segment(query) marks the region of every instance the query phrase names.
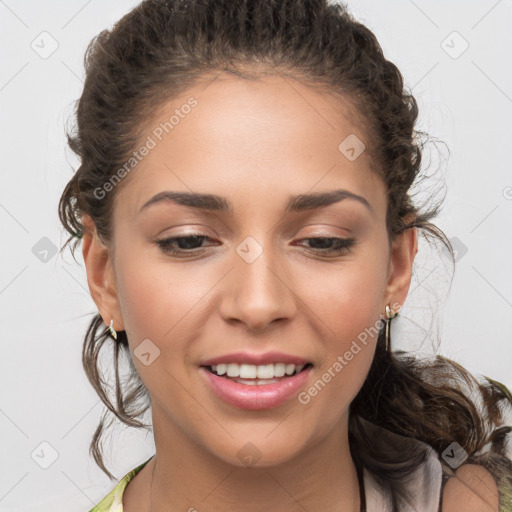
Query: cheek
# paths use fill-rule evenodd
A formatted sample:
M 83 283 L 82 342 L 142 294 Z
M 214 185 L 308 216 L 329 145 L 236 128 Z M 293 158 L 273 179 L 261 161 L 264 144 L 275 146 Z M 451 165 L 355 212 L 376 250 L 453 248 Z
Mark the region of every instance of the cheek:
M 161 269 L 163 265 L 154 263 L 148 258 L 138 257 L 133 252 L 129 255 L 122 255 L 116 262 L 116 281 L 119 303 L 123 319 L 124 327 L 128 338 L 133 361 L 141 377 L 147 386 L 151 375 L 152 366 L 142 364 L 138 357 L 137 347 L 145 340 L 150 340 L 152 344 L 145 342 L 156 361 L 161 364 L 164 353 L 162 343 L 166 332 L 170 331 L 169 335 L 173 334 L 173 327 L 184 313 L 187 298 L 185 293 L 180 293 L 185 287 Z
M 192 278 L 190 268 L 185 264 L 180 266 L 172 265 L 161 260 L 157 261 L 141 254 L 139 258 L 134 255 L 121 257 L 116 265 L 118 275 L 116 279 L 119 301 L 127 333 L 135 340 L 153 336 L 156 340 L 160 340 L 170 335 L 172 331 L 178 323 L 205 294 L 208 288 L 207 284 L 200 285 L 201 281 L 194 271 Z
M 132 256 L 121 258 L 117 266 L 120 277 L 117 284 L 119 302 L 133 362 L 140 377 L 155 402 L 160 402 L 163 398 L 162 392 L 175 400 L 179 398 L 175 377 L 179 371 L 178 361 L 183 359 L 183 347 L 179 347 L 181 338 L 177 333 L 182 325 L 180 321 L 192 307 L 188 305 L 190 288 L 168 271 L 163 271 L 164 264 L 149 264 L 147 258 L 142 265 L 142 258 L 137 259 Z M 142 269 L 134 272 L 133 269 Z
M 383 262 L 375 258 L 367 257 L 355 257 L 336 266 L 327 265 L 323 267 L 319 266 L 315 271 L 305 273 L 300 279 L 300 286 L 304 300 L 311 309 L 323 321 L 326 338 L 331 339 L 331 344 L 337 345 L 333 340 L 349 340 L 356 339 L 360 332 L 376 324 L 382 309 L 382 299 L 385 286 L 385 266 Z
M 190 266 L 185 263 L 177 265 L 142 252 L 137 256 L 133 250 L 131 255 L 123 255 L 116 263 L 117 274 L 116 279 L 119 301 L 125 329 L 136 368 L 148 389 L 156 388 L 159 379 L 167 379 L 166 370 L 174 375 L 181 375 L 191 362 L 191 354 L 188 348 L 189 341 L 199 338 L 204 324 L 201 320 L 204 310 L 205 299 L 218 280 L 218 273 L 209 271 L 206 266 Z M 150 340 L 152 344 L 145 343 L 156 354 L 155 365 L 145 365 L 139 360 L 137 347 L 145 340 Z
M 321 338 L 323 355 L 317 370 L 317 379 L 313 387 L 308 390 L 303 402 L 309 403 L 333 420 L 345 409 L 357 394 L 363 384 L 373 359 L 375 347 L 381 325 L 380 321 L 382 293 L 385 282 L 385 269 L 381 260 L 368 258 L 348 260 L 333 271 L 332 267 L 321 272 L 311 272 L 302 282 L 302 293 L 309 310 L 313 312 L 311 319 L 317 317 L 314 336 Z

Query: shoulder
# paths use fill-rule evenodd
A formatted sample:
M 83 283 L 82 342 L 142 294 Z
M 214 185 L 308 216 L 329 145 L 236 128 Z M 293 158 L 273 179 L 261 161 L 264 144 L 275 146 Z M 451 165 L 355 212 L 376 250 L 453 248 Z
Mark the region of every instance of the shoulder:
M 94 508 L 89 511 L 91 512 L 123 512 L 123 496 L 124 490 L 126 486 L 132 477 L 131 472 L 121 479 L 118 483 Z
M 442 508 L 443 512 L 499 512 L 499 494 L 497 485 L 493 477 L 489 471 L 482 466 L 473 464 L 464 464 L 457 469 L 454 477 L 450 477 L 445 484 L 442 497 Z
M 150 458 L 126 474 L 108 494 L 92 509 L 88 512 L 123 512 L 123 499 L 127 488 L 130 488 L 129 483 L 136 480 L 134 478 L 148 463 L 153 457 Z

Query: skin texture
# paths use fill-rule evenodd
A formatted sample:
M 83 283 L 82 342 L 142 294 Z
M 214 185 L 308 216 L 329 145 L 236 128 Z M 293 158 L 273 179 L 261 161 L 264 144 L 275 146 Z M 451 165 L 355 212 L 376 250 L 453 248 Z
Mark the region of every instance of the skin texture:
M 387 304 L 403 304 L 409 288 L 417 241 L 416 229 L 409 229 L 389 246 L 385 224 L 387 189 L 371 168 L 367 151 L 351 162 L 337 148 L 350 133 L 370 145 L 359 122 L 329 96 L 288 78 L 273 76 L 258 81 L 222 76 L 208 83 L 197 84 L 161 108 L 142 139 L 193 95 L 199 103 L 144 159 L 116 190 L 113 245 L 110 250 L 99 242 L 90 219 L 84 218 L 83 254 L 91 294 L 106 325 L 114 318 L 114 329 L 127 332 L 134 363 L 151 396 L 156 455 L 127 487 L 124 498 L 125 511 L 149 511 L 151 472 L 155 470 L 151 494 L 152 512 L 195 509 L 202 511 L 292 511 L 359 510 L 358 482 L 348 443 L 348 406 L 363 384 L 372 361 L 377 337 L 370 336 L 350 362 L 306 406 L 293 399 L 279 407 L 258 411 L 242 411 L 219 400 L 204 383 L 197 366 L 207 358 L 242 350 L 256 353 L 277 350 L 304 357 L 315 365 L 306 389 L 349 349 L 362 331 L 378 324 Z M 232 202 L 234 211 L 206 213 L 171 203 L 155 205 L 138 214 L 140 207 L 156 193 L 166 190 L 217 194 Z M 296 213 L 282 213 L 289 197 L 343 188 L 367 198 L 372 210 L 349 198 L 324 208 Z M 192 233 L 209 236 L 193 258 L 167 255 L 153 241 Z M 308 237 L 356 238 L 352 251 L 324 257 Z M 132 353 L 143 339 L 151 339 L 161 354 L 147 367 Z M 235 250 L 250 235 L 263 247 L 263 254 L 249 264 Z M 236 454 L 249 442 L 256 446 L 261 456 L 256 466 L 246 467 Z
M 454 477 L 450 478 L 446 483 L 443 494 L 442 508 L 443 512 L 498 512 L 499 508 L 499 496 L 497 486 L 490 472 L 481 466 L 472 464 L 464 464 L 457 469 Z

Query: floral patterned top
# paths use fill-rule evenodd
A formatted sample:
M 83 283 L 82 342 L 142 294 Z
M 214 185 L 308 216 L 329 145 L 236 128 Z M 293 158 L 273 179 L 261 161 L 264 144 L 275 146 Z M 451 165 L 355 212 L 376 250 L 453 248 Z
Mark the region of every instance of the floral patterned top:
M 122 498 L 126 486 L 137 474 L 153 457 L 152 455 L 150 458 L 140 465 L 133 469 L 123 477 L 110 493 L 97 504 L 90 512 L 123 512 Z

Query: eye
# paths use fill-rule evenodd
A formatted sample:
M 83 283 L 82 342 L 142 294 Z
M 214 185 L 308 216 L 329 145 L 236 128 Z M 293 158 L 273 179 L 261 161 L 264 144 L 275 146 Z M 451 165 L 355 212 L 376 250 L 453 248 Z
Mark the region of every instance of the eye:
M 311 237 L 300 240 L 310 240 L 310 248 L 323 255 L 334 255 L 346 253 L 350 253 L 352 250 L 356 242 L 354 238 L 350 238 L 346 239 L 337 237 Z
M 158 240 L 154 243 L 165 253 L 171 255 L 177 255 L 182 254 L 186 255 L 193 254 L 204 247 L 201 247 L 202 243 L 205 239 L 212 240 L 211 238 L 205 235 L 197 234 L 188 234 L 183 236 L 173 237 L 162 240 Z
M 155 241 L 156 245 L 164 252 L 172 256 L 185 255 L 193 255 L 206 248 L 202 245 L 205 240 L 214 240 L 207 235 L 197 234 L 188 234 Z M 337 255 L 351 252 L 353 247 L 356 243 L 354 238 L 347 239 L 336 237 L 312 237 L 299 240 L 301 241 L 310 241 L 309 249 L 322 255 Z

